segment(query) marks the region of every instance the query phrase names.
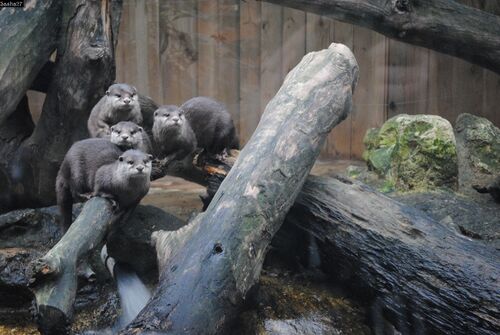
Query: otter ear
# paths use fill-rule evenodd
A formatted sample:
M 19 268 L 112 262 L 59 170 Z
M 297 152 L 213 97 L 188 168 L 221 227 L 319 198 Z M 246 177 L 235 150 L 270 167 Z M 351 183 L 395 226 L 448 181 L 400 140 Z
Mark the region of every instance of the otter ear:
M 114 131 L 114 127 L 113 125 L 110 129 L 112 133 Z
M 105 94 L 108 96 L 109 96 L 110 91 L 108 89 Z
M 152 156 L 154 155 L 149 154 L 148 156 L 151 161 L 152 161 L 154 157 Z
M 138 128 L 140 132 L 143 132 L 143 128 L 139 126 L 139 128 Z
M 154 117 L 158 116 L 158 112 L 156 110 L 154 113 Z
M 123 162 L 124 159 L 123 156 L 120 156 L 119 159 L 120 162 Z
M 131 87 L 134 93 L 137 93 L 137 91 L 136 87 L 132 86 Z

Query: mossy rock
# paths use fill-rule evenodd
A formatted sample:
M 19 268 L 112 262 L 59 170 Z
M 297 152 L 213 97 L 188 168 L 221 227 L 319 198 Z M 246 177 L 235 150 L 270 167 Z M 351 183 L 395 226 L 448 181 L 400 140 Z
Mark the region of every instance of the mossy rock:
M 480 195 L 473 189 L 472 185 L 485 186 L 494 181 L 495 177 L 500 176 L 500 130 L 496 127 L 487 119 L 469 114 L 465 113 L 459 115 L 456 122 L 455 133 L 459 154 L 458 158 L 459 168 L 459 188 L 460 192 L 476 198 L 482 198 L 487 199 L 488 195 Z
M 438 116 L 428 115 L 411 115 L 401 114 L 387 120 L 380 129 L 370 129 L 364 139 L 366 149 L 363 155 L 370 169 L 376 172 L 385 179 L 383 191 L 388 192 L 394 189 L 401 191 L 426 190 L 433 189 L 440 187 L 456 188 L 458 171 L 455 138 L 451 124 L 446 120 Z

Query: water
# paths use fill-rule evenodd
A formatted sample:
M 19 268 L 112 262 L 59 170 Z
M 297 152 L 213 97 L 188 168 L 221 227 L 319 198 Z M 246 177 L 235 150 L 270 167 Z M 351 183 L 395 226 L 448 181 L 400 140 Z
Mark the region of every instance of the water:
M 131 322 L 145 306 L 151 297 L 151 293 L 147 287 L 143 283 L 134 271 L 118 263 L 117 263 L 114 268 L 115 279 L 117 284 L 120 301 L 122 312 L 117 322 L 113 328 L 117 329 L 121 329 Z

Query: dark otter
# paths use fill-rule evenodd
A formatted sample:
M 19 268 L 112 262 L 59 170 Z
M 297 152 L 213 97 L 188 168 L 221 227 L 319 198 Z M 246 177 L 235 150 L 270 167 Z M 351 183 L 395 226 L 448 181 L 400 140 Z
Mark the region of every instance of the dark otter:
M 226 109 L 224 105 L 213 99 L 206 97 L 195 97 L 185 102 L 180 108 L 185 112 L 186 118 L 189 122 L 196 136 L 198 147 L 204 149 L 208 152 L 214 154 L 219 154 L 225 149 L 239 149 L 239 141 L 237 137 L 234 124 L 230 114 Z
M 143 120 L 139 103 L 137 96 L 137 91 L 134 87 L 127 84 L 112 84 L 106 92 L 106 93 L 93 108 L 88 119 L 88 130 L 91 137 L 106 137 L 110 135 L 110 127 L 115 124 L 121 121 L 131 121 L 141 125 Z
M 147 134 L 143 128 L 132 122 L 128 121 L 123 121 L 114 125 L 110 128 L 111 132 L 110 139 L 111 142 L 119 146 L 121 150 L 135 149 L 140 150 L 146 153 L 152 153 L 151 143 Z
M 480 193 L 489 193 L 494 200 L 495 202 L 500 203 L 500 176 L 498 176 L 498 177 L 491 182 L 491 183 L 486 186 L 475 185 L 471 186 L 477 191 Z
M 101 193 L 111 195 L 116 199 L 120 208 L 127 208 L 130 203 L 134 203 L 144 196 L 144 189 L 149 189 L 149 177 L 151 169 L 151 156 L 136 150 L 130 150 L 124 153 L 114 144 L 108 140 L 95 138 L 79 141 L 74 143 L 67 153 L 60 167 L 56 180 L 56 188 L 57 202 L 61 212 L 63 229 L 66 230 L 72 223 L 72 205 L 74 201 L 82 201 L 88 199 L 91 194 Z
M 161 158 L 165 158 L 165 164 L 173 160 L 181 160 L 196 149 L 196 137 L 188 122 L 185 117 L 184 112 L 176 106 L 170 105 L 165 105 L 159 107 L 154 114 L 154 122 L 152 130 L 157 156 Z

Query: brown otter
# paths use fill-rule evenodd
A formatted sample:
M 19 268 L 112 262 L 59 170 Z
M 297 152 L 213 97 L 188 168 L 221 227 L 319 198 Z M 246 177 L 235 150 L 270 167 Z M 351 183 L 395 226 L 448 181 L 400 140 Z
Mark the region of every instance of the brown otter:
M 165 105 L 159 107 L 154 114 L 154 122 L 152 130 L 157 156 L 164 159 L 164 164 L 167 164 L 173 160 L 181 160 L 191 153 L 196 149 L 196 137 L 186 119 L 183 111 L 176 106 L 170 105 Z
M 110 135 L 110 127 L 115 124 L 121 121 L 131 121 L 137 124 L 141 124 L 143 120 L 139 103 L 137 96 L 137 90 L 132 86 L 123 83 L 119 84 L 114 84 L 109 87 L 105 94 L 94 107 L 91 112 L 87 124 L 89 133 L 91 137 L 106 137 Z
M 140 150 L 146 153 L 152 153 L 151 143 L 147 134 L 143 129 L 143 128 L 132 122 L 128 121 L 121 121 L 110 128 L 111 133 L 110 137 L 110 141 L 115 144 L 119 146 L 121 150 L 135 149 Z
M 72 205 L 74 201 L 82 201 L 88 199 L 90 195 L 104 195 L 115 199 L 120 209 L 126 209 L 139 202 L 149 188 L 149 180 L 151 169 L 151 162 L 152 156 L 137 150 L 129 150 L 124 153 L 114 144 L 108 140 L 95 138 L 79 141 L 74 143 L 67 153 L 60 167 L 56 180 L 56 188 L 57 202 L 61 212 L 63 229 L 66 230 L 72 223 Z
M 197 142 L 197 146 L 204 149 L 209 153 L 218 154 L 225 150 L 234 149 L 239 149 L 239 141 L 237 137 L 234 124 L 230 114 L 222 103 L 207 97 L 194 97 L 185 102 L 180 108 L 185 112 L 185 117 L 189 122 L 196 136 Z

